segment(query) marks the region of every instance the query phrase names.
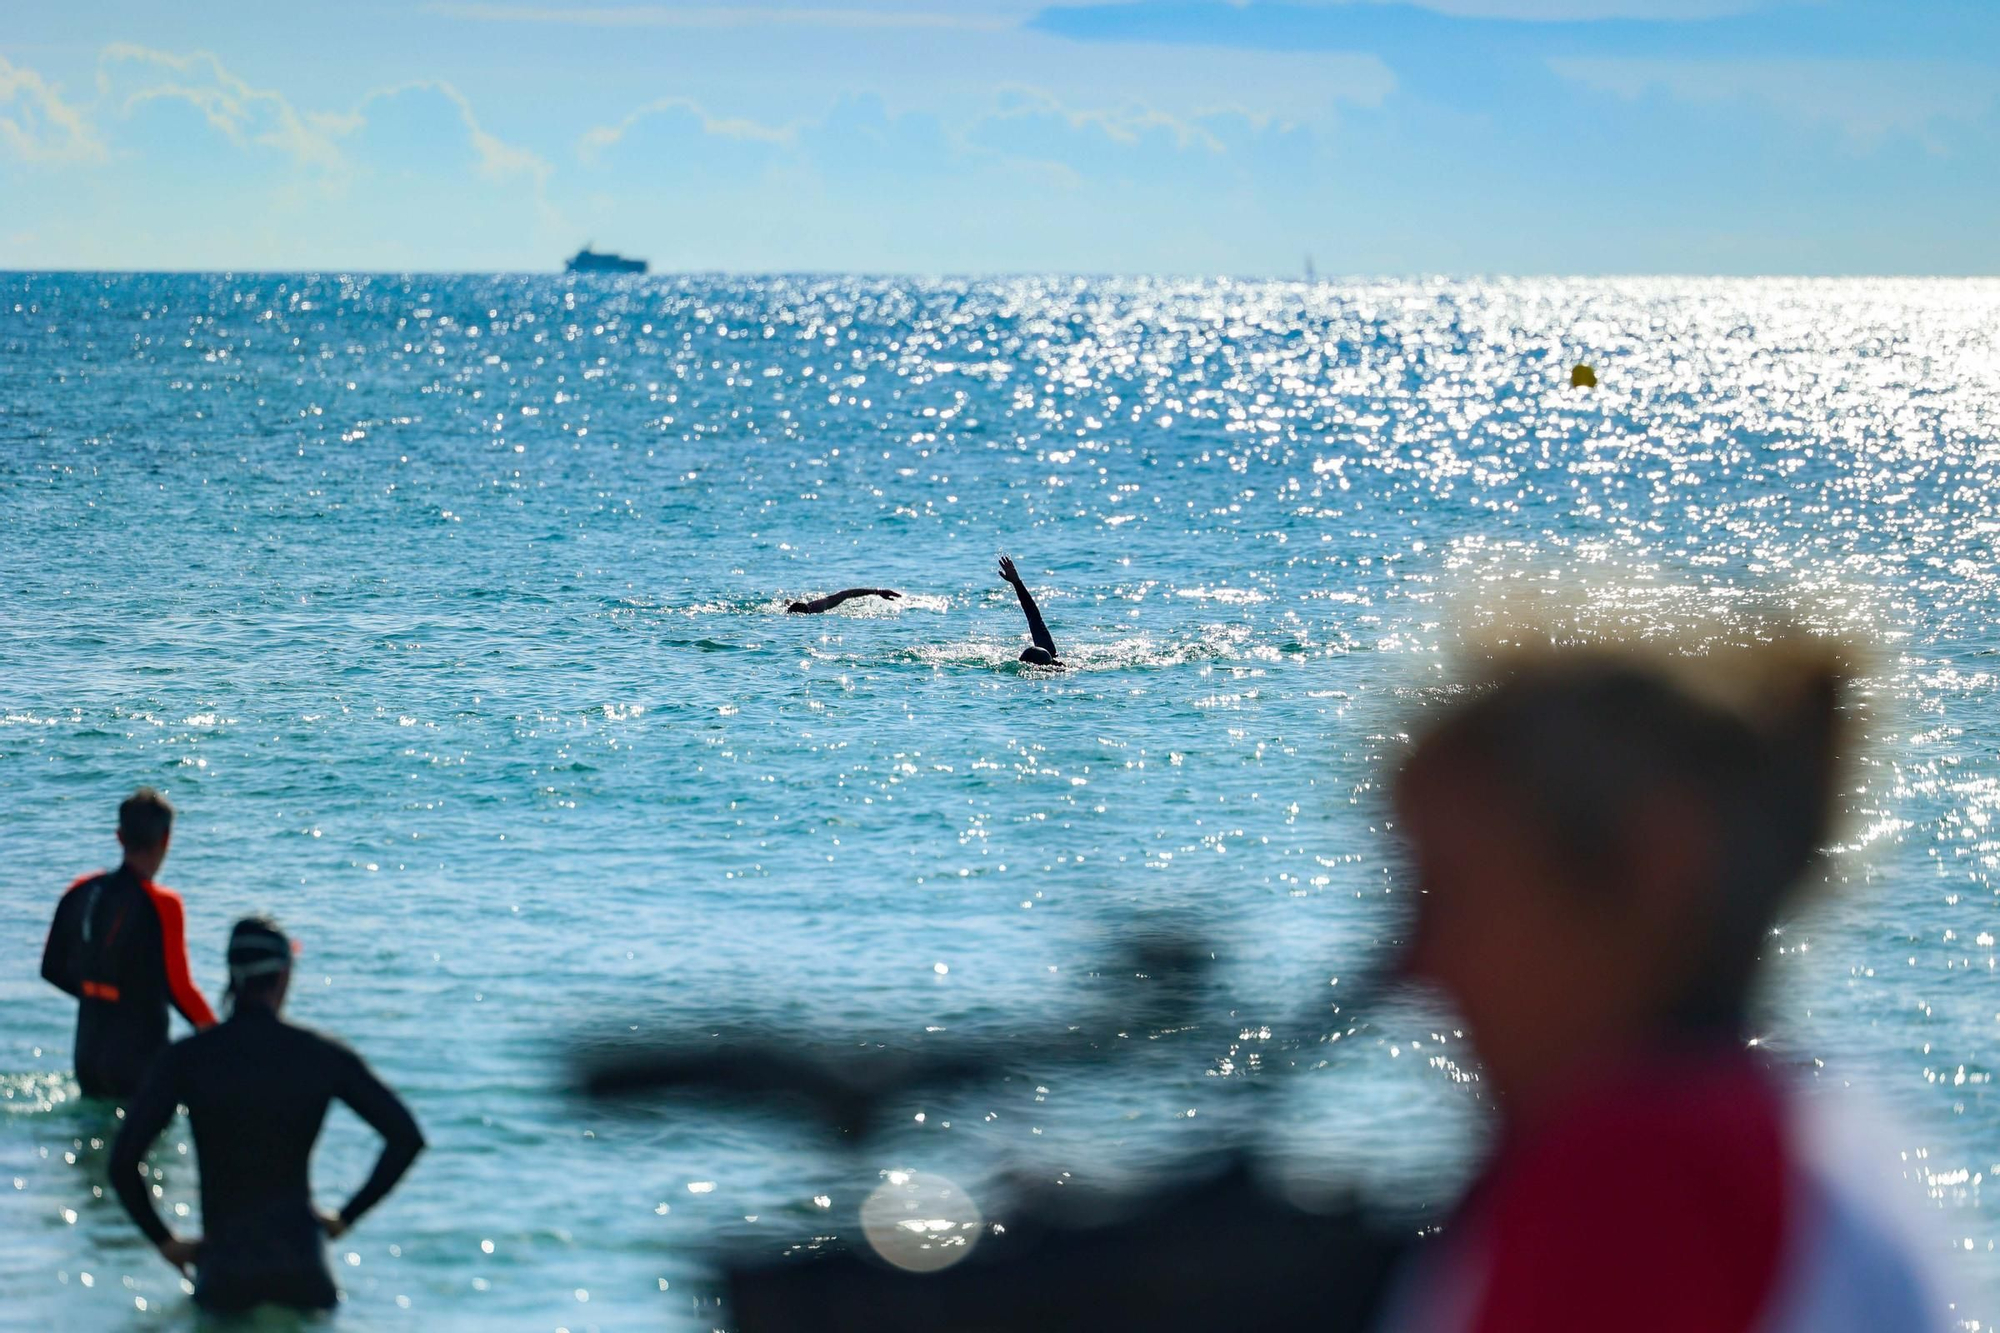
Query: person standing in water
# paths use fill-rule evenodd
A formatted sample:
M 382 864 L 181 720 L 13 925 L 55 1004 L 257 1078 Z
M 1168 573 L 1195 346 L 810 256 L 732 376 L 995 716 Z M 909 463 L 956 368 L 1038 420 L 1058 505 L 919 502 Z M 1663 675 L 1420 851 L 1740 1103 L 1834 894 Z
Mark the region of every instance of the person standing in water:
M 225 1023 L 169 1047 L 150 1071 L 113 1145 L 109 1174 L 124 1208 L 171 1265 L 196 1272 L 195 1302 L 211 1312 L 240 1312 L 268 1302 L 300 1309 L 331 1309 L 339 1298 L 325 1259 L 323 1238 L 339 1238 L 391 1190 L 426 1145 L 408 1109 L 351 1050 L 279 1017 L 292 974 L 293 944 L 267 917 L 238 921 L 228 945 L 231 1014 Z M 316 1213 L 310 1195 L 307 1163 L 330 1104 L 341 1100 L 384 1138 L 384 1148 L 368 1180 L 337 1214 Z M 187 1106 L 195 1143 L 204 1236 L 192 1240 L 175 1237 L 155 1210 L 143 1158 L 179 1106 Z
M 1014 588 L 1026 618 L 1033 643 L 1019 654 L 1019 661 L 1040 666 L 1060 667 L 1064 665 L 1058 658 L 1054 639 L 1040 613 L 1036 603 L 1009 556 L 1003 553 L 999 558 L 999 572 L 1002 578 Z
M 903 594 L 895 590 L 886 588 L 852 588 L 807 601 L 794 600 L 786 607 L 789 614 L 815 614 L 827 612 L 850 599 L 873 596 L 889 600 L 899 599 Z
M 216 1017 L 192 980 L 186 953 L 184 904 L 178 894 L 153 882 L 168 853 L 174 810 L 162 794 L 143 787 L 120 804 L 117 834 L 124 856 L 117 870 L 86 875 L 73 883 L 60 900 L 46 943 L 41 968 L 43 978 L 79 1000 L 73 1062 L 81 1089 L 86 1096 L 127 1097 L 136 1090 L 145 1072 L 168 1041 L 168 1004 L 172 1004 L 197 1030 L 213 1026 Z
M 1485 679 L 1426 728 L 1395 784 L 1396 819 L 1412 853 L 1416 893 L 1403 974 L 1438 988 L 1461 1016 L 1499 1132 L 1494 1154 L 1440 1237 L 1417 1248 L 1381 1327 L 1383 1333 L 1573 1333 L 1614 1328 L 1635 1333 L 1926 1333 L 1948 1326 L 1890 1197 L 1853 1179 L 1866 1154 L 1828 1154 L 1813 1120 L 1826 1116 L 1751 1038 L 1751 998 L 1775 931 L 1830 841 L 1847 750 L 1852 671 L 1838 652 L 1793 630 L 1748 647 L 1686 654 L 1619 644 L 1504 650 Z M 1543 626 L 1514 642 L 1565 642 Z

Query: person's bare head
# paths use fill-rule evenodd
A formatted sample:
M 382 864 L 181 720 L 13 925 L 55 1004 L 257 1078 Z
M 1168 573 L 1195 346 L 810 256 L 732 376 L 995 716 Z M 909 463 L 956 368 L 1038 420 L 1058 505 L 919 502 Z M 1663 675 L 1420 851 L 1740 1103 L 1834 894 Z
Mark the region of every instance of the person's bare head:
M 122 802 L 119 809 L 117 836 L 124 850 L 124 863 L 142 878 L 149 879 L 157 874 L 166 857 L 175 811 L 164 795 L 151 787 L 142 787 Z
M 1427 729 L 1397 782 L 1396 805 L 1418 872 L 1418 906 L 1405 969 L 1445 990 L 1460 1009 L 1495 1091 L 1523 1112 L 1582 1067 L 1664 1042 L 1741 1036 L 1761 948 L 1829 833 L 1842 739 L 1839 704 L 1850 675 L 1838 653 L 1796 634 L 1751 648 L 1676 658 L 1605 645 L 1514 655 L 1481 687 Z

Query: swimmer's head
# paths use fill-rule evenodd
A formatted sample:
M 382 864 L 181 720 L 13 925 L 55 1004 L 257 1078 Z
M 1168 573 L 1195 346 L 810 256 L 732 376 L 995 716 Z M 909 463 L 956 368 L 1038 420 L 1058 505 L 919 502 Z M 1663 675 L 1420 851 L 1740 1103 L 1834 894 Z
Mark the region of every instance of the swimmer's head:
M 787 613 L 802 613 L 809 610 L 808 604 L 804 601 L 794 600 L 787 605 Z
M 1038 646 L 1031 646 L 1022 650 L 1018 660 L 1031 665 L 1044 666 L 1051 666 L 1056 664 L 1056 658 L 1047 650 Z
M 232 930 L 227 951 L 229 979 L 227 995 L 233 1007 L 240 1008 L 247 1002 L 276 1010 L 281 1007 L 291 976 L 295 946 L 274 920 L 265 916 L 252 916 L 239 920 Z
M 1499 656 L 1471 693 L 1426 727 L 1396 783 L 1396 807 L 1417 871 L 1416 917 L 1405 968 L 1450 993 L 1499 1084 L 1571 1049 L 1642 1040 L 1739 1034 L 1761 950 L 1830 835 L 1845 730 L 1840 706 L 1851 672 L 1835 648 L 1795 632 L 1745 648 L 1675 656 L 1610 643 Z

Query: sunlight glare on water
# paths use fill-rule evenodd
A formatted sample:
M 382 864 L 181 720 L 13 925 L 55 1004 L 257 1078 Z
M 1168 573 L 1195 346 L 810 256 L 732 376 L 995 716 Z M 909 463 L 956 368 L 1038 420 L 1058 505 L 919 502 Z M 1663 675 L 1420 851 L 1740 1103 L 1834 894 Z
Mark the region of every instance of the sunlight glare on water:
M 1961 1315 L 2000 1318 L 1985 1180 L 2000 1164 L 1992 1107 L 2000 665 L 2000 283 L 1928 281 L 1274 283 L 0 275 L 0 853 L 14 886 L 0 903 L 0 1301 L 40 1326 L 191 1325 L 181 1285 L 98 1189 L 115 1120 L 67 1084 L 71 1005 L 34 976 L 43 931 L 62 885 L 111 859 L 114 803 L 141 781 L 164 787 L 183 813 L 164 880 L 187 895 L 196 978 L 215 997 L 228 922 L 271 909 L 305 942 L 293 1013 L 354 1043 L 412 1103 L 434 1146 L 400 1190 L 335 1250 L 352 1318 L 365 1327 L 716 1326 L 706 1263 L 723 1240 L 769 1255 L 831 1235 L 858 1242 L 860 1206 L 889 1171 L 947 1176 L 987 1221 L 1005 1221 L 984 1185 L 1004 1170 L 1097 1186 L 1166 1170 L 1225 1140 L 1253 1139 L 1293 1183 L 1357 1174 L 1397 1203 L 1448 1196 L 1462 1178 L 1477 1086 L 1448 1015 L 1401 1009 L 1276 1099 L 1240 1093 L 1290 1062 L 1294 1016 L 1368 968 L 1399 916 L 1379 786 L 1421 695 L 1446 680 L 1454 617 L 1529 585 L 1607 582 L 1596 611 L 1634 626 L 1763 595 L 1878 645 L 1874 749 L 1858 775 L 1834 899 L 1781 935 L 1765 1045 L 1827 1094 L 1860 1093 L 1892 1114 L 1894 1166 L 1929 1191 Z M 1057 1034 L 1100 1006 L 1119 939 L 1166 921 L 1191 927 L 1216 955 L 1216 998 L 1190 1025 L 1131 1034 L 1108 1069 L 968 1088 L 910 1108 L 858 1155 L 762 1111 L 700 1104 L 613 1114 L 568 1095 L 563 1057 L 581 1036 L 754 1020 L 826 1040 Z M 1070 671 L 1020 668 L 1023 619 L 993 565 L 1004 548 L 1038 595 Z M 371 1141 L 343 1112 L 316 1162 L 329 1203 L 364 1174 Z M 176 1125 L 156 1156 L 164 1202 L 193 1228 L 194 1182 Z M 794 618 L 784 603 L 858 584 L 909 594 Z M 1577 360 L 1597 367 L 1600 389 L 1567 387 Z

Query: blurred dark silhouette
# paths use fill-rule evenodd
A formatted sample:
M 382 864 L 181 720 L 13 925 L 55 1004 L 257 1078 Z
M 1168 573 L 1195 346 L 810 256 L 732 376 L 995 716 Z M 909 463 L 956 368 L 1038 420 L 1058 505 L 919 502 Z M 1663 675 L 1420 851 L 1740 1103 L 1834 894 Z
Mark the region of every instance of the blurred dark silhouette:
M 1242 1161 L 1231 1160 L 1219 1174 L 1190 1187 L 1095 1202 L 1117 1214 L 1110 1222 L 1047 1196 L 1011 1200 L 1003 1234 L 985 1236 L 963 1261 L 934 1274 L 904 1272 L 858 1248 L 822 1257 L 743 1263 L 726 1274 L 736 1333 L 1023 1333 L 1046 1330 L 1104 1333 L 1154 1333 L 1162 1329 L 1234 1330 L 1238 1333 L 1356 1333 L 1369 1328 L 1394 1264 L 1416 1230 L 1393 1228 L 1349 1202 L 1326 1212 L 1310 1212 L 1268 1195 Z
M 1056 644 L 1033 598 L 1010 556 L 1004 553 L 999 556 L 999 571 L 1002 578 L 1014 589 L 1028 623 L 1032 646 L 1021 651 L 1018 660 L 1033 665 L 1059 667 L 1063 665 L 1058 658 Z
M 1183 1328 L 1359 1333 L 1369 1327 L 1397 1257 L 1417 1234 L 1416 1219 L 1384 1218 L 1348 1197 L 1311 1210 L 1269 1192 L 1244 1154 L 1181 1167 L 1195 1183 L 1125 1194 L 1023 1187 L 986 1202 L 992 1215 L 959 1262 L 914 1272 L 861 1236 L 832 1250 L 776 1258 L 738 1254 L 723 1273 L 737 1333 L 866 1330 L 876 1333 L 1086 1329 L 1096 1333 Z M 791 1111 L 837 1132 L 843 1146 L 860 1146 L 887 1124 L 905 1124 L 908 1103 L 920 1096 L 1062 1069 L 1103 1076 L 1144 1043 L 1130 1038 L 1196 1031 L 1200 1017 L 1225 1008 L 1211 988 L 1213 954 L 1186 933 L 1158 932 L 1136 938 L 1094 975 L 1109 984 L 1096 1013 L 1079 1022 L 1004 1038 L 802 1044 L 792 1032 L 749 1026 L 715 1030 L 694 1042 L 605 1047 L 584 1059 L 584 1083 L 591 1095 L 616 1101 L 677 1096 Z M 1290 1046 L 1321 1042 L 1329 1006 L 1315 1005 Z
M 394 1187 L 425 1145 L 409 1111 L 352 1051 L 279 1017 L 292 975 L 293 944 L 271 920 L 252 916 L 236 923 L 228 947 L 231 1013 L 226 1022 L 168 1048 L 149 1072 L 112 1147 L 109 1178 L 126 1210 L 169 1263 L 195 1273 L 194 1302 L 208 1312 L 243 1312 L 264 1304 L 331 1310 L 338 1298 L 324 1253 L 324 1240 L 342 1235 Z M 330 1102 L 343 1102 L 383 1137 L 384 1147 L 368 1180 L 336 1214 L 315 1212 L 307 1169 Z M 173 1235 L 156 1210 L 141 1160 L 179 1107 L 187 1107 L 199 1166 L 203 1238 L 187 1239 Z
M 902 594 L 896 590 L 885 588 L 849 588 L 816 599 L 791 601 L 786 608 L 789 614 L 817 614 L 826 612 L 851 599 L 872 596 L 890 600 L 900 599 Z
M 1078 1023 L 1003 1039 L 911 1038 L 894 1045 L 876 1041 L 803 1042 L 794 1032 L 751 1025 L 717 1028 L 695 1041 L 606 1043 L 586 1049 L 580 1061 L 583 1085 L 593 1097 L 612 1098 L 682 1094 L 707 1100 L 718 1096 L 793 1109 L 857 1142 L 880 1126 L 885 1110 L 900 1107 L 915 1095 L 1071 1063 L 1101 1063 L 1126 1031 L 1185 1028 L 1203 1011 L 1212 955 L 1181 934 L 1153 933 L 1129 941 L 1122 956 L 1098 972 L 1115 983 L 1100 1012 Z
M 177 894 L 153 881 L 168 855 L 174 811 L 162 794 L 143 787 L 120 804 L 117 834 L 124 855 L 117 870 L 84 876 L 73 883 L 60 900 L 47 940 L 41 966 L 42 977 L 79 1000 L 73 1063 L 82 1092 L 89 1096 L 130 1097 L 158 1053 L 167 1046 L 170 1003 L 198 1030 L 215 1024 L 214 1014 L 192 979 L 187 961 L 183 902 Z

